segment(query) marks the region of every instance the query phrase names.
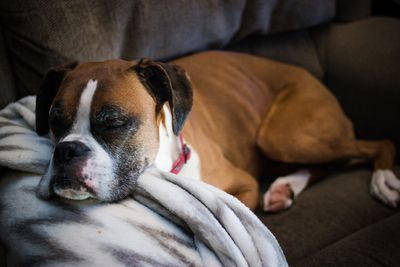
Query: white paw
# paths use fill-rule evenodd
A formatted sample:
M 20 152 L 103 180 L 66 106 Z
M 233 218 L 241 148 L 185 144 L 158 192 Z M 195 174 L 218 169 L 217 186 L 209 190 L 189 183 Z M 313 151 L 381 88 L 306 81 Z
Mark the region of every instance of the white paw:
M 370 186 L 370 194 L 377 198 L 387 205 L 391 207 L 396 208 L 400 200 L 400 180 L 396 176 L 391 170 L 376 170 L 373 174 Z
M 304 190 L 311 176 L 310 172 L 303 170 L 284 177 L 277 178 L 264 195 L 263 202 L 263 207 L 264 211 L 273 212 L 278 212 L 288 208 L 293 204 L 294 199 L 298 194 Z
M 270 188 L 264 195 L 263 207 L 264 211 L 273 212 L 278 212 L 285 209 L 289 208 L 293 203 L 293 194 L 292 189 L 291 189 L 289 184 L 273 184 Z

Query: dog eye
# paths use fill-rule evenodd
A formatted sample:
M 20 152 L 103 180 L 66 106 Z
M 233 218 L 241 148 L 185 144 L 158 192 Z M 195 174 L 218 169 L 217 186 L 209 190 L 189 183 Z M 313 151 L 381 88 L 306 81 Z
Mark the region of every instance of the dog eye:
M 119 117 L 109 116 L 106 118 L 102 118 L 104 119 L 94 121 L 92 125 L 93 129 L 100 133 L 104 131 L 106 132 L 118 130 L 122 130 L 122 129 L 127 127 L 130 125 L 130 121 L 123 117 Z
M 105 129 L 108 130 L 112 130 L 124 127 L 128 125 L 128 122 L 125 120 L 119 119 L 115 119 L 113 120 L 109 120 L 105 122 Z
M 100 136 L 103 134 L 112 133 L 112 135 L 124 132 L 127 130 L 131 130 L 136 124 L 136 119 L 128 115 L 125 111 L 118 107 L 114 106 L 105 106 L 97 113 L 96 113 L 91 122 L 91 126 L 93 130 L 96 134 Z

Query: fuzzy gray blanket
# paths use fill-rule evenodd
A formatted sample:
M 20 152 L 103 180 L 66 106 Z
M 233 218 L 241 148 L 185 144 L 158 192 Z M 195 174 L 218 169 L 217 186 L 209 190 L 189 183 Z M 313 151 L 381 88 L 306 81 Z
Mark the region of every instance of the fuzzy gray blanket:
M 10 266 L 287 266 L 286 260 L 276 239 L 251 211 L 235 198 L 203 182 L 150 168 L 138 180 L 137 186 L 130 198 L 118 203 L 99 203 L 92 200 L 83 201 L 59 200 L 44 201 L 36 197 L 36 187 L 48 164 L 53 148 L 50 139 L 38 136 L 35 132 L 35 97 L 31 96 L 11 104 L 0 112 L 0 165 L 12 169 L 1 175 L 0 184 L 0 238 L 7 251 L 7 261 Z

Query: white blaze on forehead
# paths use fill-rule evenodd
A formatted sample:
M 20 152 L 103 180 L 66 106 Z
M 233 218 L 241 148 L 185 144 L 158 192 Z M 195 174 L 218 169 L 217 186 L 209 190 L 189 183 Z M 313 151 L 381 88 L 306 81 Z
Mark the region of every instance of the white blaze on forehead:
M 77 137 L 90 133 L 90 117 L 91 105 L 93 98 L 95 92 L 97 88 L 97 80 L 94 81 L 90 79 L 83 91 L 82 95 L 81 95 L 75 120 L 69 135 L 68 135 L 61 141 L 70 141 L 78 139 Z
M 93 98 L 93 96 L 97 88 L 97 81 L 89 80 L 89 81 L 83 92 L 81 96 L 79 105 L 76 118 L 75 124 L 73 125 L 72 132 L 79 133 L 86 133 L 90 131 L 90 109 Z

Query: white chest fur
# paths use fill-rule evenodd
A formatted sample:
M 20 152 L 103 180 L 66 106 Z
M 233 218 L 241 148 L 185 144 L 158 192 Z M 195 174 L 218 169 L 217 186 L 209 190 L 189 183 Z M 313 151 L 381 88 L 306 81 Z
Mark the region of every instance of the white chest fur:
M 172 116 L 169 108 L 167 104 L 163 105 L 163 110 L 165 117 L 165 124 L 161 123 L 159 126 L 159 148 L 154 164 L 158 169 L 169 172 L 171 170 L 172 166 L 175 161 L 179 156 L 181 148 L 179 137 L 174 134 L 172 128 Z M 195 150 L 188 144 L 187 144 L 191 151 L 191 155 L 190 159 L 186 163 L 181 170 L 178 175 L 179 175 L 194 179 L 201 179 L 200 162 L 199 156 Z

